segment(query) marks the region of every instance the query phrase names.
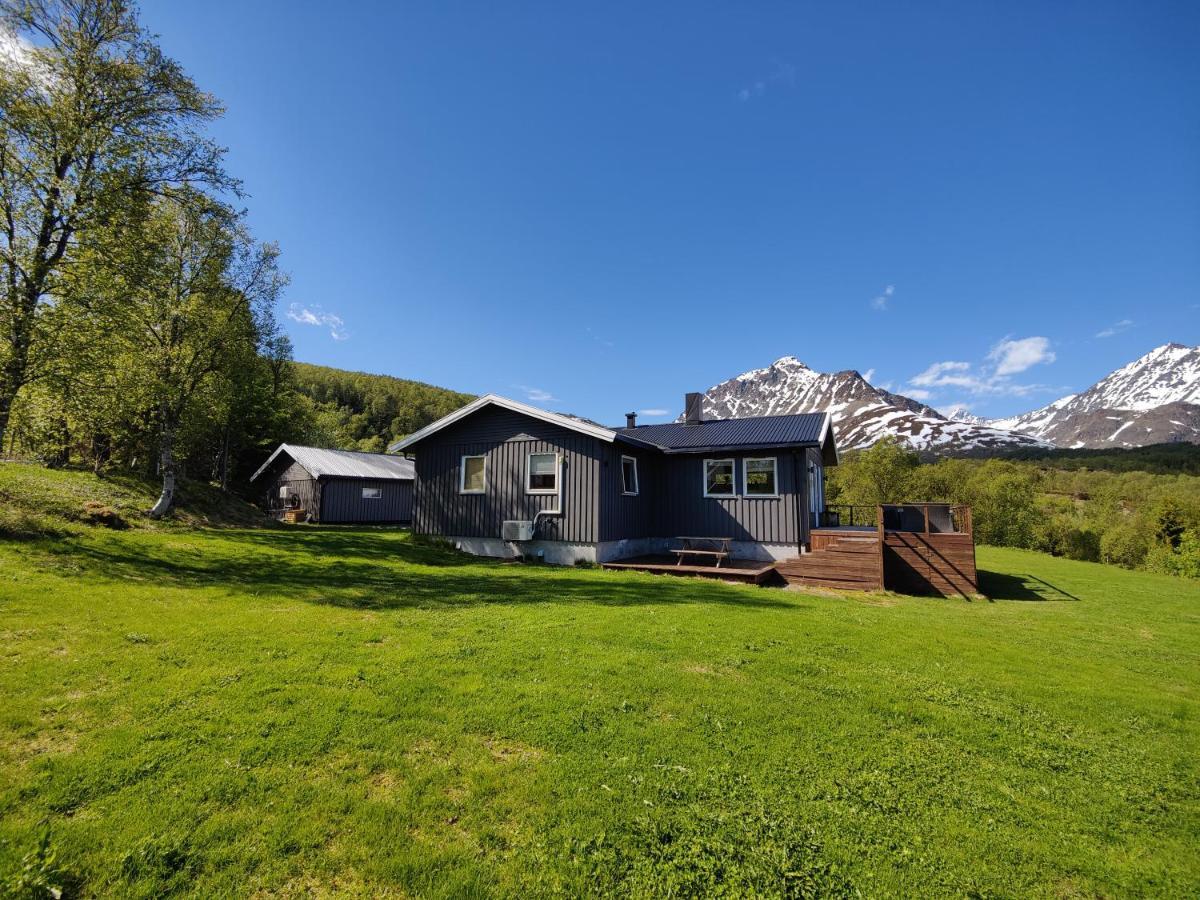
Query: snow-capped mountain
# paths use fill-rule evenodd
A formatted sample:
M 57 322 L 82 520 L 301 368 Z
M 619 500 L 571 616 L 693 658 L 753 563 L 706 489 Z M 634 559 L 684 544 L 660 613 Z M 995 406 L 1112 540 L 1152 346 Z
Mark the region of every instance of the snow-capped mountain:
M 706 418 L 732 418 L 823 411 L 832 413 L 839 446 L 844 449 L 868 447 L 885 436 L 894 436 L 913 450 L 941 454 L 979 453 L 1048 446 L 1045 441 L 1032 436 L 973 423 L 953 421 L 925 404 L 872 386 L 857 371 L 849 370 L 831 374 L 817 372 L 792 356 L 781 358 L 766 368 L 749 371 L 710 388 L 704 395 L 703 412 Z
M 1039 437 L 1061 447 L 1130 447 L 1177 441 L 1200 443 L 1200 348 L 1170 343 L 1156 348 L 1137 360 L 1113 372 L 1083 392 L 1064 397 L 1040 409 L 1013 417 L 985 421 L 991 426 Z

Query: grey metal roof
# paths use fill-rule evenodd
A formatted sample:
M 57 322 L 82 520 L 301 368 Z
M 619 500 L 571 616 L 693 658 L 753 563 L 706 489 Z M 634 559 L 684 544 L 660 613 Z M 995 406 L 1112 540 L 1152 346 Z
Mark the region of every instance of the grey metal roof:
M 269 468 L 280 454 L 284 453 L 301 466 L 316 479 L 325 476 L 359 478 L 413 480 L 415 471 L 413 461 L 395 455 L 326 449 L 286 444 L 280 445 L 262 466 L 251 477 L 251 482 Z
M 801 414 L 710 420 L 691 425 L 679 422 L 614 429 L 619 437 L 635 442 L 650 444 L 668 452 L 696 452 L 710 450 L 730 450 L 790 446 L 809 446 L 822 444 L 829 429 L 829 417 L 827 413 L 807 413 Z

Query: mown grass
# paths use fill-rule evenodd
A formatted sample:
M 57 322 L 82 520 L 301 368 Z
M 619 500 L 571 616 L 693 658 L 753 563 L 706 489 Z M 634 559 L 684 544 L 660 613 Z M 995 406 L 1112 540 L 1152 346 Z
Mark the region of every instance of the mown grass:
M 0 882 L 10 879 L 47 829 L 57 882 L 81 894 L 351 896 L 575 895 L 1040 896 L 1195 895 L 1199 889 L 1200 585 L 1013 550 L 979 549 L 989 603 L 889 596 L 827 597 L 682 579 L 494 564 L 417 544 L 398 531 L 295 529 L 121 532 L 87 529 L 56 539 L 0 542 Z

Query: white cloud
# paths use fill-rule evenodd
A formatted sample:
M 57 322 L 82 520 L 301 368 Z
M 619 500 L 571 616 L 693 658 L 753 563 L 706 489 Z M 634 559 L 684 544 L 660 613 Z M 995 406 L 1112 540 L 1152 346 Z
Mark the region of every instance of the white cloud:
M 1111 337 L 1131 328 L 1134 324 L 1133 320 L 1127 319 L 1123 319 L 1095 334 L 1095 337 L 1101 339 Z
M 759 97 L 765 94 L 772 85 L 781 85 L 791 88 L 795 88 L 797 70 L 796 66 L 790 63 L 776 59 L 771 60 L 772 70 L 768 75 L 739 90 L 736 95 L 739 102 L 746 102 L 753 98 Z
M 889 284 L 884 289 L 882 293 L 873 298 L 870 304 L 872 308 L 878 311 L 885 311 L 889 308 L 889 304 L 895 290 L 895 286 Z
M 876 373 L 876 368 L 869 368 L 862 376 L 865 381 L 871 382 L 874 377 Z
M 971 387 L 977 385 L 977 379 L 968 374 L 971 368 L 970 363 L 958 361 L 945 361 L 932 364 L 927 369 L 910 379 L 910 384 L 922 387 L 950 386 Z
M 550 392 L 537 387 L 524 385 L 516 385 L 520 390 L 524 391 L 528 400 L 537 403 L 555 402 L 559 399 Z
M 995 363 L 994 375 L 1001 377 L 1020 373 L 1035 365 L 1053 363 L 1057 356 L 1050 348 L 1050 340 L 1045 337 L 1036 336 L 1017 340 L 1005 339 L 994 346 L 988 356 L 988 360 Z
M 324 312 L 319 305 L 306 306 L 292 302 L 286 314 L 287 318 L 301 324 L 328 328 L 331 337 L 338 341 L 346 340 L 350 334 L 345 330 L 343 318 L 335 314 Z
M 1021 396 L 1051 390 L 1044 385 L 1016 383 L 1012 380 L 1012 376 L 1026 371 L 1036 365 L 1053 363 L 1056 357 L 1047 338 L 1037 336 L 1020 339 L 1005 338 L 992 347 L 983 364 L 977 367 L 966 361 L 945 361 L 933 363 L 923 371 L 909 379 L 909 385 L 927 391 L 930 396 L 920 397 L 910 389 L 905 392 L 916 399 L 929 399 L 940 388 L 964 389 L 974 394 Z
M 932 392 L 930 391 L 917 388 L 918 389 L 910 389 L 906 390 L 905 395 L 912 399 L 923 402 L 932 398 Z
M 651 408 L 647 409 L 639 410 L 639 415 L 646 417 L 661 417 L 670 415 L 670 410 L 659 408 Z

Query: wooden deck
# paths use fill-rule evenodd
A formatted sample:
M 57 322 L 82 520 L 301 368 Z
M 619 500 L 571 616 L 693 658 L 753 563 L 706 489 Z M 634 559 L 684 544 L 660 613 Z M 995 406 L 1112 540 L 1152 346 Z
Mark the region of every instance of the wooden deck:
M 848 590 L 893 590 L 906 593 L 969 597 L 979 594 L 976 568 L 971 511 L 966 507 L 922 503 L 879 506 L 876 527 L 852 526 L 813 529 L 810 536 L 810 552 L 779 563 L 776 568 L 789 584 Z M 884 528 L 885 521 L 896 522 L 903 527 Z M 938 531 L 939 526 L 955 529 Z
M 637 571 L 646 573 L 682 576 L 696 576 L 755 584 L 760 584 L 774 576 L 776 563 L 757 560 L 729 559 L 722 561 L 719 567 L 714 564 L 705 565 L 677 564 L 674 556 L 662 555 L 653 555 L 628 558 L 602 564 L 603 569 Z

